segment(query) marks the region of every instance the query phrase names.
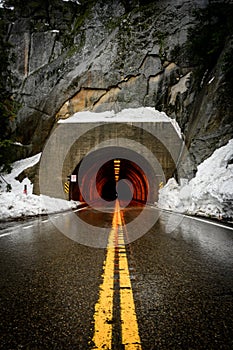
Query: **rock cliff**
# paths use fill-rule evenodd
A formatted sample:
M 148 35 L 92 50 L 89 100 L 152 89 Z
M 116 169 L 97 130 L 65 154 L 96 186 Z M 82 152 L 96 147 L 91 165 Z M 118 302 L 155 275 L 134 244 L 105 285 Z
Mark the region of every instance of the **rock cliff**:
M 7 39 L 13 44 L 11 52 L 15 59 L 11 66 L 14 79 L 14 97 L 20 102 L 21 106 L 12 129 L 18 142 L 26 146 L 31 156 L 42 150 L 44 144 L 57 120 L 61 118 L 67 118 L 75 112 L 84 110 L 101 111 L 114 109 L 118 111 L 124 108 L 150 106 L 165 112 L 171 117 L 176 119 L 183 131 L 192 161 L 192 168 L 186 176 L 192 177 L 198 164 L 211 155 L 215 149 L 227 143 L 233 133 L 232 64 L 233 32 L 232 28 L 233 18 L 232 4 L 227 1 L 187 0 L 128 1 L 118 0 L 107 1 L 83 0 L 78 2 L 57 0 L 29 1 L 23 7 L 18 0 L 14 2 L 14 8 L 9 9 L 11 1 L 5 1 L 5 13 L 8 23 Z M 185 163 L 182 168 L 187 168 Z

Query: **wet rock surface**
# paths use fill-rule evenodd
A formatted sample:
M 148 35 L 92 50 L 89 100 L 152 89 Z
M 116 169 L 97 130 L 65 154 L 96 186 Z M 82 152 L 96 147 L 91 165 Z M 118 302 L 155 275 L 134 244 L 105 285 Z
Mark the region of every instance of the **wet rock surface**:
M 232 136 L 231 112 L 232 108 L 232 86 L 226 76 L 231 69 L 230 60 L 232 48 L 231 32 L 224 36 L 225 44 L 219 52 L 214 64 L 208 66 L 208 55 L 203 54 L 202 63 L 208 68 L 197 76 L 198 66 L 193 56 L 204 48 L 199 45 L 193 55 L 188 54 L 187 49 L 191 43 L 188 35 L 191 28 L 199 26 L 198 19 L 202 16 L 200 11 L 208 5 L 208 1 L 168 1 L 126 2 L 121 0 L 76 3 L 57 0 L 48 6 L 39 4 L 35 1 L 22 8 L 16 6 L 15 10 L 7 14 L 9 27 L 7 36 L 13 46 L 12 53 L 16 58 L 10 63 L 15 82 L 14 95 L 21 104 L 14 127 L 17 140 L 26 145 L 30 145 L 32 155 L 41 150 L 57 119 L 70 117 L 74 112 L 85 110 L 103 111 L 112 109 L 116 111 L 132 107 L 150 106 L 165 112 L 171 117 L 176 119 L 185 135 L 192 161 L 191 171 L 185 161 L 183 165 L 183 176 L 192 177 L 197 165 L 212 154 L 215 149 L 225 144 Z M 226 16 L 231 10 L 231 5 L 220 15 L 227 24 Z

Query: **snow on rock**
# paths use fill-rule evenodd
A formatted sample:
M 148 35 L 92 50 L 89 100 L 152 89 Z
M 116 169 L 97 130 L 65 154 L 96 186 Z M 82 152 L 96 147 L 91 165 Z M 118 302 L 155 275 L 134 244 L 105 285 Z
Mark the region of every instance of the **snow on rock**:
M 163 112 L 158 111 L 151 107 L 142 107 L 138 108 L 132 108 L 124 109 L 117 113 L 116 114 L 113 110 L 101 112 L 96 112 L 86 111 L 78 112 L 66 119 L 61 119 L 58 123 L 66 124 L 67 123 L 85 123 L 92 122 L 90 123 L 97 122 L 138 122 L 136 121 L 143 122 L 171 122 L 171 118 L 170 118 Z
M 185 184 L 178 185 L 175 179 L 169 179 L 166 185 L 160 191 L 158 204 L 160 208 L 177 211 L 179 212 L 218 218 L 233 218 L 233 164 L 231 164 L 233 159 L 233 139 L 228 142 L 228 144 L 216 150 L 211 156 L 198 166 L 196 176 L 191 180 Z
M 18 161 L 13 164 L 13 168 L 10 174 L 5 174 L 4 178 L 7 183 L 11 184 L 12 188 L 11 192 L 6 192 L 6 184 L 2 179 L 0 190 L 0 220 L 13 219 L 44 214 L 52 213 L 77 207 L 78 202 L 62 200 L 63 199 L 52 198 L 45 196 L 39 196 L 32 194 L 33 186 L 28 178 L 25 178 L 21 183 L 15 179 L 23 170 L 36 164 L 39 162 L 41 154 L 37 154 L 37 155 L 29 158 Z M 24 185 L 27 185 L 27 194 L 24 193 Z
M 32 194 L 32 192 L 33 186 L 28 178 L 25 178 L 21 183 L 15 179 L 21 172 L 29 167 L 33 166 L 38 163 L 40 159 L 41 153 L 40 153 L 36 155 L 22 160 L 16 161 L 12 166 L 12 170 L 10 174 L 3 174 L 5 181 L 11 184 L 12 189 L 12 193 L 23 193 L 24 185 L 27 185 L 27 192 L 28 194 Z M 4 190 L 4 181 L 2 181 L 1 188 L 1 190 Z
M 62 0 L 65 2 L 71 1 L 78 4 L 78 5 L 82 5 L 81 4 L 78 0 Z
M 178 123 L 173 119 L 167 116 L 166 113 L 158 111 L 151 107 L 140 107 L 138 108 L 130 108 L 124 109 L 117 113 L 112 110 L 103 112 L 94 112 L 86 111 L 78 112 L 74 114 L 70 117 L 65 119 L 61 119 L 57 122 L 60 124 L 75 123 L 85 123 L 106 122 L 131 122 L 129 123 L 136 122 L 150 122 L 154 123 L 159 122 L 171 123 L 176 131 L 178 136 L 182 139 L 182 133 Z

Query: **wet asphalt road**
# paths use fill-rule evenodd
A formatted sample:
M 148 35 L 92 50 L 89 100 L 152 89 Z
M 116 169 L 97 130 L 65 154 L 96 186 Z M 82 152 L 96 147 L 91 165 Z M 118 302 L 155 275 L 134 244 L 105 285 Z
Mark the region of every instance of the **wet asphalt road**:
M 141 342 L 143 349 L 233 349 L 233 254 L 233 230 L 178 215 L 163 212 L 149 232 L 127 246 L 127 255 Z M 26 222 L 8 223 L 0 223 L 0 349 L 27 349 L 31 350 L 76 349 L 91 349 L 94 326 L 93 314 L 99 295 L 106 249 L 85 246 L 71 240 L 57 230 L 52 222 L 46 218 L 37 218 Z M 111 226 L 112 213 L 98 214 L 86 210 L 76 213 L 85 220 L 92 215 L 96 223 L 96 230 L 104 225 L 107 231 Z M 125 209 L 124 216 L 126 222 L 131 222 L 140 209 Z M 70 213 L 64 213 L 52 219 L 69 221 Z M 148 215 L 158 215 L 156 209 L 148 208 Z M 113 350 L 122 349 L 116 341 Z

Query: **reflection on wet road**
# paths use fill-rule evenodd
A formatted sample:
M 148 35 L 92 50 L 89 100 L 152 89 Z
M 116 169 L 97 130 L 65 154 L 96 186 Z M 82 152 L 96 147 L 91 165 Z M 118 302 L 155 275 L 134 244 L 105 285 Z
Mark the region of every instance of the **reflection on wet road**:
M 123 224 L 133 221 L 141 208 L 125 208 L 119 215 L 112 212 L 106 213 L 86 209 L 75 213 L 91 224 L 95 223 L 97 233 L 99 227 L 106 227 L 109 233 L 109 247 L 105 249 L 87 247 L 71 240 L 59 232 L 49 219 L 39 218 L 22 223 L 1 223 L 0 237 L 0 349 L 49 349 L 131 349 L 233 349 L 232 331 L 233 325 L 233 230 L 165 212 L 160 213 L 159 219 L 148 232 L 139 239 L 124 246 L 126 231 Z M 65 213 L 52 220 L 70 220 L 70 213 Z M 147 208 L 148 215 L 158 215 L 156 208 Z M 98 338 L 97 334 L 104 334 L 105 348 Z

